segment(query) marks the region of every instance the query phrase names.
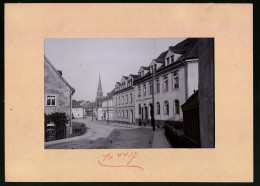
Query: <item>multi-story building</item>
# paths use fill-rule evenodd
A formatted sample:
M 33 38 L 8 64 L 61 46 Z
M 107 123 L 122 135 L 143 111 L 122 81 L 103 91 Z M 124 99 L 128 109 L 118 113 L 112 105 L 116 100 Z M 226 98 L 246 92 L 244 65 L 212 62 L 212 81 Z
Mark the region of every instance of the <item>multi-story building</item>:
M 102 120 L 111 121 L 115 120 L 114 119 L 114 113 L 113 94 L 114 90 L 109 93 L 107 93 L 107 96 L 103 98 L 102 105 Z
M 164 124 L 165 121 L 176 122 L 183 122 L 183 115 L 180 106 L 185 103 L 189 96 L 192 95 L 195 90 L 198 90 L 198 39 L 192 38 L 188 38 L 176 45 L 170 47 L 157 58 L 152 61 L 149 67 L 140 67 L 138 74 L 139 74 L 139 78 L 134 82 L 136 98 L 135 99 L 135 110 L 136 122 L 140 125 L 151 125 L 151 108 L 154 106 L 155 125 L 159 125 Z M 154 100 L 152 99 L 154 94 Z
M 113 96 L 114 106 L 114 121 L 121 123 L 135 123 L 135 93 L 133 84 L 134 82 L 138 77 L 138 75 L 135 75 L 131 74 L 128 76 L 122 76 L 121 81 L 116 83 Z
M 52 63 L 48 60 L 46 56 L 44 56 L 44 91 L 45 111 L 44 109 L 45 114 L 49 114 L 57 112 L 63 113 L 62 112 L 66 113 L 67 117 L 68 117 L 69 121 L 66 126 L 66 130 L 61 130 L 59 133 L 58 138 L 63 138 L 68 137 L 72 135 L 72 121 L 71 123 L 72 115 L 72 95 L 74 94 L 75 90 L 62 76 L 62 71 L 57 70 Z
M 81 101 L 72 100 L 72 118 L 84 118 L 84 111 L 83 104 L 80 104 L 83 102 Z

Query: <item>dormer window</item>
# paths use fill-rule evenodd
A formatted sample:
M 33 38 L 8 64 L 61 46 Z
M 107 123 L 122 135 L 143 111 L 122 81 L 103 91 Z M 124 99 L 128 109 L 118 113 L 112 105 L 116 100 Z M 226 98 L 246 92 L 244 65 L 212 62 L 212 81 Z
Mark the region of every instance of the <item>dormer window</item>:
M 174 63 L 174 55 L 172 55 L 171 58 L 171 63 Z
M 143 95 L 146 96 L 146 84 L 144 84 L 143 87 Z
M 169 65 L 170 63 L 170 58 L 168 58 L 170 57 L 166 58 L 166 65 Z
M 155 72 L 157 69 L 157 65 L 155 63 L 154 68 Z

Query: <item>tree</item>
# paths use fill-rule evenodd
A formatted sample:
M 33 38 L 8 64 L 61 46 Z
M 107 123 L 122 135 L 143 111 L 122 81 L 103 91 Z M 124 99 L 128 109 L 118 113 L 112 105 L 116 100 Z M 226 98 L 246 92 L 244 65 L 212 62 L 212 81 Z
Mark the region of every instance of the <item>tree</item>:
M 64 133 L 62 138 L 67 137 L 65 136 L 66 134 L 66 125 L 69 121 L 69 119 L 65 112 L 54 112 L 56 113 L 47 114 L 49 115 L 45 114 L 45 130 L 46 132 L 46 127 L 48 123 L 53 122 L 55 126 L 56 132 L 56 134 L 62 132 L 60 131 L 64 131 L 61 133 Z M 57 134 L 56 137 L 60 138 L 59 134 L 58 136 Z

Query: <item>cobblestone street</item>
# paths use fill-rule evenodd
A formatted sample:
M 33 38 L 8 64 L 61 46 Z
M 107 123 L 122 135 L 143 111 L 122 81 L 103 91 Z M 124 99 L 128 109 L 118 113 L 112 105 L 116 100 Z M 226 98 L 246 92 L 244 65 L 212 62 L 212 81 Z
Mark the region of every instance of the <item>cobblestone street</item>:
M 154 135 L 152 128 L 145 127 L 147 128 L 136 126 L 137 125 L 118 124 L 110 123 L 109 125 L 104 122 L 92 122 L 90 117 L 83 119 L 78 119 L 73 121 L 85 123 L 86 127 L 88 128 L 86 134 L 81 136 L 73 137 L 65 139 L 48 142 L 45 143 L 45 148 L 48 149 L 107 149 L 111 149 L 115 148 L 119 149 L 140 148 L 152 148 Z M 158 148 L 157 143 L 163 144 L 162 148 L 171 148 L 166 141 L 165 136 L 161 135 L 163 133 L 159 131 L 155 132 L 160 134 L 156 136 L 155 148 Z

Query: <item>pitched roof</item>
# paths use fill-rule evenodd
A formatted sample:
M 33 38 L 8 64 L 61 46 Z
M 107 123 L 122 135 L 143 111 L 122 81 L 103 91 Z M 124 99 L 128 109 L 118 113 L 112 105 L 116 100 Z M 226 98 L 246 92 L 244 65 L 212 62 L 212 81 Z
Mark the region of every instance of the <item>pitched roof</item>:
M 122 76 L 123 78 L 128 79 L 128 76 Z
M 83 104 L 82 106 L 81 103 L 83 101 L 80 101 L 72 100 L 72 108 L 83 108 Z
M 99 73 L 99 79 L 98 88 L 97 92 L 102 92 L 102 88 L 100 75 Z
M 139 75 L 130 74 L 129 76 L 133 77 L 133 80 L 135 80 L 139 78 Z
M 169 50 L 173 52 L 178 54 L 182 54 L 180 58 L 180 59 L 197 58 L 198 56 L 198 38 L 188 38 L 186 39 L 174 46 L 169 47 Z
M 150 68 L 149 67 L 141 66 L 144 70 L 149 70 Z
M 75 90 L 62 76 L 59 72 L 50 61 L 44 54 L 44 58 L 45 60 L 53 69 L 63 81 L 72 91 L 72 95 L 75 91 Z
M 168 50 L 163 52 L 154 60 L 164 60 L 168 52 Z

